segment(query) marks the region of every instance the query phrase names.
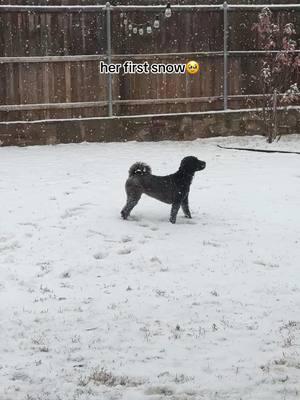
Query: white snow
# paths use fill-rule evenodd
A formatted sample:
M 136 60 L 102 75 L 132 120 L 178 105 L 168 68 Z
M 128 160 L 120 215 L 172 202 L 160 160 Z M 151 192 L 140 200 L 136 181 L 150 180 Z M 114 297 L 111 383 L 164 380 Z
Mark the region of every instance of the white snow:
M 300 151 L 300 136 L 294 135 L 268 146 L 262 137 L 208 139 L 188 142 L 82 144 L 20 148 L 12 147 L 0 148 L 0 322 L 0 400 L 156 400 L 160 399 L 175 400 L 224 399 L 265 400 L 300 399 L 300 245 L 300 159 L 299 155 L 253 153 L 219 149 L 217 144 Z M 170 206 L 144 196 L 128 221 L 122 221 L 119 213 L 125 201 L 124 184 L 129 166 L 136 161 L 147 161 L 155 174 L 167 174 L 175 171 L 185 155 L 194 155 L 207 162 L 207 168 L 195 176 L 191 189 L 190 202 L 193 219 L 188 221 L 179 213 L 177 225 L 168 223 Z

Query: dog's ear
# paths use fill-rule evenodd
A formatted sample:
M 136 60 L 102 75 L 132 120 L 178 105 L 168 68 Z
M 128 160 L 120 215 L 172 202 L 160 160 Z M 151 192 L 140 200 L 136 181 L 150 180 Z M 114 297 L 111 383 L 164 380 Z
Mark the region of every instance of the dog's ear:
M 196 158 L 191 156 L 189 156 L 184 158 L 183 158 L 181 162 L 180 167 L 179 169 L 182 170 L 189 172 L 193 170 L 196 164 Z

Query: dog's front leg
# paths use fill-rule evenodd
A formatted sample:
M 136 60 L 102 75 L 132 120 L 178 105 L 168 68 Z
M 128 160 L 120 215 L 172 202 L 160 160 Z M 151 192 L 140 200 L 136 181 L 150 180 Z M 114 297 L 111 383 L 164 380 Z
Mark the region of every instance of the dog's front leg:
M 176 223 L 176 219 L 178 211 L 179 211 L 180 205 L 181 204 L 180 200 L 176 200 L 178 201 L 173 202 L 171 209 L 170 218 L 170 222 L 174 224 Z
M 192 218 L 189 207 L 188 196 L 188 194 L 183 200 L 181 204 L 182 209 L 184 214 L 186 218 Z

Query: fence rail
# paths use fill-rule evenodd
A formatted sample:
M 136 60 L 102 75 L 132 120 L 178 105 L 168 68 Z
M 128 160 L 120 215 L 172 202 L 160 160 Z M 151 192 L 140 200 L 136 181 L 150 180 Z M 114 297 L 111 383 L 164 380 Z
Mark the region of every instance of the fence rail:
M 107 60 L 108 56 L 105 54 L 101 55 L 87 55 L 53 56 L 39 56 L 17 57 L 0 57 L 0 64 L 11 63 L 30 63 L 67 62 L 90 61 L 96 61 Z M 207 52 L 194 52 L 172 53 L 156 53 L 124 54 L 112 54 L 111 57 L 114 60 L 131 59 L 129 60 L 138 59 L 155 59 L 163 57 L 172 57 L 176 58 L 183 57 L 197 56 L 206 57 L 214 57 L 218 56 L 223 57 L 223 51 L 209 51 Z M 246 51 L 227 51 L 227 55 L 243 55 L 247 56 L 256 55 L 275 54 L 282 53 L 282 50 L 248 50 Z M 300 54 L 300 50 L 294 50 L 293 54 Z M 287 55 L 290 51 L 286 51 Z
M 57 6 L 31 5 L 0 5 L 0 11 L 9 12 L 60 12 L 95 12 L 106 9 L 108 5 L 61 5 Z M 292 9 L 300 8 L 300 4 L 263 4 L 257 5 L 253 4 L 249 5 L 241 4 L 227 4 L 228 10 L 240 10 L 244 9 L 251 10 L 251 9 L 256 10 L 267 8 L 275 10 Z M 165 9 L 165 5 L 110 5 L 111 10 L 131 10 L 156 11 Z M 210 11 L 215 10 L 220 10 L 224 9 L 224 3 L 219 5 L 172 5 L 172 10 L 206 10 Z
M 51 103 L 31 104 L 9 105 L 0 105 L 0 111 L 9 111 L 36 110 L 61 109 L 69 108 L 71 109 L 87 107 L 87 108 L 96 107 L 101 107 L 108 106 L 108 101 L 97 101 L 93 102 L 87 102 Z M 223 100 L 223 96 L 212 96 L 210 97 L 171 98 L 153 99 L 123 100 L 113 100 L 111 104 L 118 105 L 137 105 L 141 104 L 143 105 L 164 104 L 191 103 L 209 103 L 214 102 L 219 100 Z M 237 100 L 246 98 L 249 99 L 262 99 L 266 97 L 272 98 L 273 94 L 266 95 L 256 94 L 250 95 L 229 95 L 227 100 Z M 278 97 L 283 97 L 285 94 L 277 94 Z

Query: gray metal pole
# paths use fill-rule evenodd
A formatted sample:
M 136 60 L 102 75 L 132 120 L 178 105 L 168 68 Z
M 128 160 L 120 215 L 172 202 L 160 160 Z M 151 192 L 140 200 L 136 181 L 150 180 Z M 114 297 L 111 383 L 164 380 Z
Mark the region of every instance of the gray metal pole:
M 224 46 L 223 50 L 224 54 L 224 62 L 223 81 L 223 90 L 224 106 L 224 110 L 228 110 L 228 5 L 226 1 L 223 3 L 224 17 Z
M 112 59 L 111 42 L 111 7 L 109 2 L 107 2 L 106 5 L 106 24 L 107 44 L 107 64 L 111 64 Z M 108 115 L 110 118 L 113 114 L 112 95 L 112 76 L 109 72 L 107 75 L 108 79 Z
M 273 99 L 273 127 L 272 138 L 274 141 L 278 135 L 278 94 L 276 89 L 274 90 Z

